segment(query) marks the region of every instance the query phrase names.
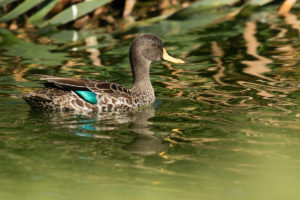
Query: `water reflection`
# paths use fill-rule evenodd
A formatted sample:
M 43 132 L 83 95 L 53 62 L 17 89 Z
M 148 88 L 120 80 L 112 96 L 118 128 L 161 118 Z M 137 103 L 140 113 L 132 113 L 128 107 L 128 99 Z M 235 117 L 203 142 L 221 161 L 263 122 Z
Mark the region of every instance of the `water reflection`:
M 246 22 L 246 26 L 244 32 L 244 38 L 246 42 L 247 52 L 250 56 L 251 55 L 257 59 L 258 60 L 252 61 L 242 61 L 242 63 L 247 65 L 247 66 L 243 71 L 248 74 L 264 79 L 270 81 L 274 81 L 273 79 L 265 76 L 263 74 L 271 71 L 267 66 L 267 65 L 272 63 L 272 60 L 269 59 L 262 56 L 258 55 L 257 51 L 260 44 L 257 40 L 255 36 L 256 32 L 256 23 L 252 21 Z
M 162 143 L 161 139 L 154 135 L 154 132 L 150 130 L 152 122 L 148 120 L 156 115 L 154 106 L 146 106 L 128 113 L 103 113 L 99 114 L 83 113 L 59 112 L 52 111 L 50 112 L 43 112 L 35 110 L 31 110 L 29 118 L 31 121 L 33 118 L 38 119 L 43 126 L 52 125 L 65 129 L 67 133 L 79 136 L 98 139 L 113 139 L 116 137 L 109 131 L 132 131 L 135 135 L 133 141 L 132 141 L 125 145 L 124 149 L 133 154 L 146 155 L 154 155 L 167 150 L 168 145 Z M 129 130 L 122 130 L 123 123 L 125 126 L 129 126 Z
M 134 141 L 126 146 L 125 149 L 132 153 L 144 155 L 150 155 L 165 151 L 167 150 L 168 146 L 167 144 L 163 144 L 162 142 L 159 138 L 155 136 L 153 131 L 151 131 L 150 127 L 152 123 L 148 120 L 155 116 L 155 111 L 154 106 L 149 106 L 151 107 L 146 107 L 139 110 L 132 115 L 131 119 L 132 125 L 130 129 L 132 131 L 136 134 L 136 137 Z
M 291 13 L 287 13 L 283 15 L 285 19 L 285 22 L 289 25 L 294 29 L 298 31 L 299 33 L 300 31 L 300 21 L 297 17 L 297 16 Z
M 216 66 L 219 68 L 218 71 L 213 77 L 217 83 L 219 83 L 221 85 L 225 85 L 227 84 L 222 81 L 221 82 L 221 78 L 225 76 L 224 74 L 225 70 L 225 65 L 224 67 L 221 59 L 224 55 L 224 53 L 223 51 L 216 41 L 213 41 L 211 44 L 212 55 L 214 56 L 213 59 L 216 63 Z
M 100 55 L 100 51 L 96 48 L 88 48 L 86 51 L 90 53 L 90 56 L 89 56 L 92 61 L 93 65 L 98 66 L 102 66 L 101 61 L 99 57 Z M 86 45 L 89 46 L 97 46 L 98 44 L 97 37 L 95 36 L 92 36 L 85 38 Z
M 292 106 L 297 106 L 287 97 L 299 89 L 299 85 L 291 76 L 287 76 L 288 72 L 293 72 L 299 61 L 297 57 L 298 53 L 297 45 L 289 39 L 288 31 L 291 31 L 281 24 L 278 24 L 278 15 L 273 15 L 265 18 L 262 23 L 255 21 L 247 21 L 242 33 L 246 49 L 233 50 L 231 46 L 235 44 L 231 42 L 240 40 L 239 36 L 235 36 L 220 40 L 210 42 L 210 52 L 207 51 L 208 44 L 203 44 L 196 50 L 191 52 L 189 56 L 195 55 L 196 51 L 200 51 L 212 55 L 206 59 L 207 65 L 206 69 L 199 69 L 202 76 L 209 77 L 215 82 L 202 80 L 199 84 L 188 96 L 192 99 L 207 105 L 211 105 L 226 109 L 221 110 L 218 112 L 231 112 L 236 109 L 245 109 L 271 107 L 289 113 L 291 112 Z M 260 26 L 269 26 L 275 31 L 271 33 L 260 33 Z M 185 80 L 189 79 L 186 72 L 181 72 L 181 79 Z M 263 38 L 267 34 L 269 39 L 263 39 L 259 42 L 258 38 Z M 190 84 L 193 88 L 196 83 Z M 265 21 L 270 19 L 270 24 Z M 268 57 L 260 55 L 262 53 Z M 230 45 L 226 46 L 229 41 Z M 264 47 L 264 51 L 260 50 Z M 183 89 L 182 85 L 178 84 Z

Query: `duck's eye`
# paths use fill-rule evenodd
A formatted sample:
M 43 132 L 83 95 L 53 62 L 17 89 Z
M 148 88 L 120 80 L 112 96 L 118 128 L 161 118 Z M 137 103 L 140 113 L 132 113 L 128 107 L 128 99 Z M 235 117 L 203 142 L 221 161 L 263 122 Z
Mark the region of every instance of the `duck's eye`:
M 145 58 L 152 61 L 155 60 L 160 60 L 161 58 L 162 51 L 160 50 L 159 46 L 155 45 L 152 46 L 147 48 L 143 50 L 143 54 Z

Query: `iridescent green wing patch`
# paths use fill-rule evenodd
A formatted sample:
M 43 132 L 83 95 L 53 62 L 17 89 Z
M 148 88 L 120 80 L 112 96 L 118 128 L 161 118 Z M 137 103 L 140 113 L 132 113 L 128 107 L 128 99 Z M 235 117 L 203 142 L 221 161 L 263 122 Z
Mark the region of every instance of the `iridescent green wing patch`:
M 78 91 L 74 91 L 81 96 L 84 100 L 92 104 L 97 104 L 97 96 L 94 92 L 88 91 L 82 91 L 76 90 Z

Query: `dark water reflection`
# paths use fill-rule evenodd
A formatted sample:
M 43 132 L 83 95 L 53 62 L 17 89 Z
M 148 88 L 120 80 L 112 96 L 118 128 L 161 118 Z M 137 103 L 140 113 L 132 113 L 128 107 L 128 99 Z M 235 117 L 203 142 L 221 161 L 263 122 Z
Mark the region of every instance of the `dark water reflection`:
M 127 57 L 130 40 L 105 36 L 96 36 L 91 33 L 60 32 L 46 37 L 57 46 L 58 58 L 55 62 L 62 61 L 63 66 L 38 64 L 30 55 L 13 56 L 6 53 L 7 48 L 1 48 L 0 103 L 0 172 L 1 181 L 0 198 L 7 199 L 162 199 L 299 199 L 299 157 L 300 147 L 299 70 L 300 58 L 299 19 L 293 13 L 283 16 L 267 13 L 259 13 L 250 18 L 225 22 L 205 29 L 196 29 L 186 32 L 162 36 L 168 49 L 175 55 L 186 59 L 187 64 L 183 66 L 166 63 L 154 63 L 151 70 L 152 79 L 158 100 L 155 105 L 143 108 L 129 113 L 97 115 L 85 115 L 81 113 L 44 113 L 30 110 L 24 102 L 10 97 L 11 93 L 25 92 L 41 86 L 30 74 L 39 73 L 60 76 L 105 79 L 131 86 L 131 76 Z M 68 40 L 72 39 L 73 43 L 66 42 L 63 38 L 70 33 Z
M 130 153 L 142 155 L 150 155 L 159 153 L 167 150 L 167 145 L 162 143 L 162 142 L 158 137 L 154 136 L 154 132 L 150 128 L 152 123 L 148 120 L 155 116 L 155 111 L 154 106 L 148 106 L 128 113 L 106 113 L 96 114 L 87 113 L 85 114 L 81 113 L 75 114 L 71 112 L 43 112 L 36 110 L 31 110 L 29 114 L 30 122 L 34 119 L 35 124 L 39 121 L 41 123 L 47 122 L 47 124 L 52 126 L 54 129 L 61 130 L 63 129 L 66 133 L 78 136 L 99 139 L 113 139 L 116 137 L 109 131 L 119 131 L 123 129 L 124 132 L 132 132 L 135 139 L 123 147 Z M 123 128 L 119 127 L 123 125 Z M 99 133 L 101 134 L 94 134 Z

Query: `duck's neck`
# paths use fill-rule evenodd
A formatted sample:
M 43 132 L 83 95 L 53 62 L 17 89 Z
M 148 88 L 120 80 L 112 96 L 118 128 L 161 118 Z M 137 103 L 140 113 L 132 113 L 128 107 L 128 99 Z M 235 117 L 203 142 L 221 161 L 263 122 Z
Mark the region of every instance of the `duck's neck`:
M 138 95 L 142 95 L 152 100 L 154 100 L 154 90 L 151 83 L 149 70 L 150 68 L 151 61 L 148 60 L 142 57 L 138 57 L 138 59 L 135 57 L 131 57 L 131 59 L 130 59 L 133 77 L 133 84 L 131 90 Z

